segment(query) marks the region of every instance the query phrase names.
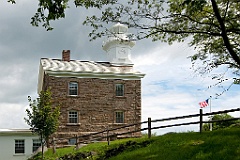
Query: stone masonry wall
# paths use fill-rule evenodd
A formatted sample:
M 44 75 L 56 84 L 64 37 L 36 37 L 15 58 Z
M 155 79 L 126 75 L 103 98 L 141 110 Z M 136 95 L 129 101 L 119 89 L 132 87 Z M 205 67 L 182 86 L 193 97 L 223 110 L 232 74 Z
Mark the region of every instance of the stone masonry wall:
M 53 103 L 55 105 L 59 104 L 61 107 L 60 125 L 57 134 L 56 132 L 57 137 L 70 137 L 74 135 L 81 135 L 101 131 L 107 128 L 107 126 L 110 128 L 114 128 L 119 127 L 123 125 L 141 122 L 141 80 L 129 80 L 111 79 L 77 78 L 55 77 L 45 75 L 44 80 L 43 89 L 50 88 L 52 93 Z M 68 86 L 69 82 L 78 82 L 78 96 L 68 96 Z M 78 111 L 79 124 L 72 124 L 68 123 L 68 111 L 72 111 Z M 115 92 L 115 84 L 120 84 L 118 83 L 124 84 L 124 97 L 116 97 Z M 115 123 L 115 111 L 124 111 L 124 124 Z M 131 130 L 140 129 L 142 125 L 134 126 L 121 131 L 127 131 Z M 141 132 L 134 134 L 139 136 Z

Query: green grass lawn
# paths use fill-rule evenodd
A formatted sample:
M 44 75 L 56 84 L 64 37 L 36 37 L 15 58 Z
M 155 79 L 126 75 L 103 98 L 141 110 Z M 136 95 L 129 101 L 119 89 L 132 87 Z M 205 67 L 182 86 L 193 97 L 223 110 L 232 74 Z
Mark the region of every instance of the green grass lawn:
M 130 159 L 147 160 L 236 160 L 240 159 L 240 129 L 230 129 L 226 130 L 222 130 L 211 132 L 205 132 L 201 134 L 199 133 L 177 133 L 169 134 L 153 138 L 153 142 L 145 148 L 141 148 L 131 151 L 127 151 L 122 153 L 117 156 L 110 158 L 110 160 L 115 160 L 113 159 L 122 160 Z
M 209 132 L 197 133 L 192 132 L 186 133 L 172 133 L 160 136 L 151 137 L 151 141 L 145 137 L 140 138 L 119 140 L 111 142 L 109 146 L 105 142 L 93 143 L 83 147 L 77 151 L 73 147 L 71 148 L 58 149 L 56 154 L 54 156 L 51 150 L 45 153 L 45 158 L 49 160 L 59 158 L 67 153 L 73 155 L 79 152 L 92 152 L 93 156 L 87 159 L 94 159 L 101 160 L 99 159 L 120 160 L 184 160 L 240 160 L 240 129 L 232 128 L 233 129 L 228 129 Z

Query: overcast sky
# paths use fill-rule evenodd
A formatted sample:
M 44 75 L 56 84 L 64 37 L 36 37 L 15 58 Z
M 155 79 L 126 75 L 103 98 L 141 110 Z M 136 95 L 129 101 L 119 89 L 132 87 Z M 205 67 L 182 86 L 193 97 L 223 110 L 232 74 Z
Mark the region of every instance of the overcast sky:
M 37 8 L 37 1 L 21 0 L 15 5 L 5 2 L 0 1 L 0 101 L 0 128 L 28 128 L 23 119 L 26 115 L 25 110 L 28 106 L 27 96 L 37 97 L 37 87 L 38 71 L 40 58 L 61 58 L 62 50 L 71 50 L 71 59 L 99 61 L 107 61 L 106 54 L 101 48 L 103 39 L 98 39 L 92 42 L 89 41 L 88 34 L 92 29 L 82 25 L 85 16 L 96 12 L 92 10 L 85 10 L 73 7 L 67 10 L 66 18 L 53 22 L 52 25 L 55 29 L 47 32 L 43 27 L 32 27 L 30 24 L 31 18 L 34 14 Z M 216 111 L 240 107 L 240 85 L 233 85 L 230 90 L 215 100 L 215 93 L 221 93 L 222 88 L 216 87 L 207 88 L 216 83 L 207 75 L 201 76 L 195 73 L 191 68 L 191 62 L 187 57 L 195 52 L 193 49 L 188 47 L 187 43 L 178 43 L 171 46 L 167 44 L 159 42 L 152 42 L 149 40 L 138 41 L 132 51 L 132 60 L 136 69 L 147 75 L 142 80 L 142 120 L 147 120 L 148 117 L 155 119 L 199 113 L 199 102 L 203 101 L 212 96 L 212 111 Z M 185 131 L 198 130 L 198 126 L 186 126 L 169 129 L 152 131 L 162 133 L 169 131 Z M 204 112 L 209 112 L 209 107 L 205 107 Z M 225 87 L 230 85 L 226 83 Z M 219 71 L 226 71 L 222 69 Z

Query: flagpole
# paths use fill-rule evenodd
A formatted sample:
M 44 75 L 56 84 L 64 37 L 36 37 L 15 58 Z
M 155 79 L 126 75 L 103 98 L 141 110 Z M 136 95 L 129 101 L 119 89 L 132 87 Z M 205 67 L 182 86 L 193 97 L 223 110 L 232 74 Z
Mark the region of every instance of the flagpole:
M 210 96 L 209 101 L 210 112 L 211 114 L 211 100 L 212 96 Z M 212 122 L 210 124 L 210 131 L 212 131 Z M 210 117 L 210 121 L 212 121 L 212 117 L 211 115 Z

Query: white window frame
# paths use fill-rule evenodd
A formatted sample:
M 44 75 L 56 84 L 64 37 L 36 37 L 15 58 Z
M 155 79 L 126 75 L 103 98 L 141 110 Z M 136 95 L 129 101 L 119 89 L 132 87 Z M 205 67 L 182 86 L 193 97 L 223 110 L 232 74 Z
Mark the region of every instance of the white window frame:
M 77 96 L 78 94 L 78 82 L 69 82 L 68 85 L 68 94 L 71 96 Z
M 115 93 L 117 97 L 123 97 L 124 95 L 124 84 L 122 84 L 118 83 L 120 84 L 115 84 Z
M 25 140 L 23 139 L 15 139 L 15 154 L 25 154 Z
M 78 111 L 72 110 L 70 111 L 68 111 L 68 123 L 71 124 L 77 124 L 78 122 L 78 116 L 79 118 L 78 113 Z
M 115 114 L 115 123 L 124 123 L 124 120 L 125 116 L 123 111 L 116 111 Z M 120 114 L 121 114 L 121 115 L 120 116 Z
M 33 139 L 32 142 L 32 152 L 38 151 L 37 150 L 40 146 L 41 148 L 41 140 L 39 139 Z

